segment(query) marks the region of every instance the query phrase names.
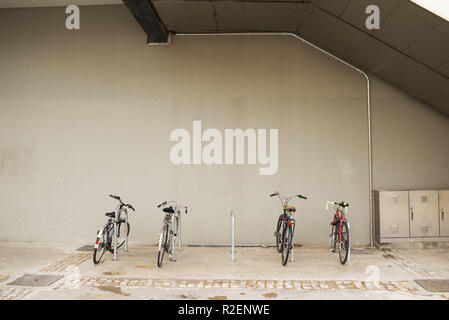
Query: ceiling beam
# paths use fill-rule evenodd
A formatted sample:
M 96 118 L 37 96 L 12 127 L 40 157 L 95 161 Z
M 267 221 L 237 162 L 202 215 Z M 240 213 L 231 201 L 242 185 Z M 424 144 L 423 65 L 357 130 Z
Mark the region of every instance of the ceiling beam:
M 161 20 L 158 15 L 151 1 L 149 0 L 122 0 L 125 5 L 128 9 L 133 15 L 147 35 L 147 44 L 166 44 L 169 40 L 169 34 Z

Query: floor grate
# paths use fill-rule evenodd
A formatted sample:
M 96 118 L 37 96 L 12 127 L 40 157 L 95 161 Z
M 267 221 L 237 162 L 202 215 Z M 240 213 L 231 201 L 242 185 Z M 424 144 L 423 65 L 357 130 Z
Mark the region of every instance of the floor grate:
M 25 274 L 25 275 L 7 284 L 8 285 L 20 286 L 41 287 L 45 287 L 50 285 L 62 278 L 63 278 L 63 275 L 51 275 L 31 274 Z
M 85 245 L 79 248 L 75 250 L 77 251 L 83 251 L 92 252 L 94 249 L 94 245 Z

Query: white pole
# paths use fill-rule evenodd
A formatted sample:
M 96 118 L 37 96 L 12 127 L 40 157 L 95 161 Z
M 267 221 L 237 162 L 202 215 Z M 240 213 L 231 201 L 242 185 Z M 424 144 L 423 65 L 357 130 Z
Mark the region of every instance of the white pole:
M 232 257 L 232 261 L 235 261 L 235 214 L 233 209 L 231 212 L 231 237 Z
M 181 229 L 181 214 L 179 211 L 178 226 L 178 249 L 180 253 L 182 250 L 182 246 Z
M 117 225 L 115 217 L 114 219 L 114 235 L 113 242 L 114 250 L 113 261 L 117 261 Z
M 124 227 L 125 231 L 125 252 L 128 252 L 128 214 L 126 208 L 125 210 L 125 229 Z
M 291 262 L 294 262 L 294 245 L 292 240 L 291 258 Z

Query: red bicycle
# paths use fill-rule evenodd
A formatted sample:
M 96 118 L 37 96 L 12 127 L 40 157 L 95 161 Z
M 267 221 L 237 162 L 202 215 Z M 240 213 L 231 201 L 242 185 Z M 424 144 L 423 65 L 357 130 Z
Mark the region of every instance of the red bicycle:
M 343 265 L 348 261 L 350 254 L 350 227 L 345 215 L 345 211 L 347 214 L 348 203 L 343 201 L 339 203 L 331 201 L 327 201 L 326 206 L 326 210 L 329 210 L 329 204 L 333 205 L 335 211 L 332 223 L 331 224 L 332 227 L 330 236 L 332 240 L 331 241 L 331 251 L 335 253 L 337 244 L 338 244 L 339 257 L 340 261 Z

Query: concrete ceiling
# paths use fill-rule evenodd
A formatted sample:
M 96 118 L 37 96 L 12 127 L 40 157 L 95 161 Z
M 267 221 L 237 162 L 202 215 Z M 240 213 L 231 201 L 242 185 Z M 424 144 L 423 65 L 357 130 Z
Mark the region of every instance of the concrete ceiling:
M 449 115 L 449 22 L 408 0 L 316 0 L 306 1 L 284 0 L 202 0 L 152 0 L 154 7 L 167 30 L 175 33 L 216 32 L 293 32 L 364 70 L 381 78 L 448 115 Z M 372 4 L 378 5 L 381 13 L 381 23 L 380 30 L 367 30 L 365 26 L 365 8 Z
M 162 37 L 167 32 L 179 33 L 248 32 L 293 32 L 367 72 L 375 75 L 400 88 L 409 94 L 427 103 L 445 114 L 449 116 L 449 22 L 408 0 L 248 0 L 151 0 L 83 0 L 0 0 L 0 7 L 63 6 L 70 4 L 88 5 L 119 4 L 124 2 L 148 34 L 157 34 Z M 365 8 L 374 3 L 380 8 L 381 18 L 380 30 L 367 30 L 365 26 Z M 151 30 L 149 26 L 156 26 L 157 30 Z M 159 23 L 152 23 L 155 16 Z

